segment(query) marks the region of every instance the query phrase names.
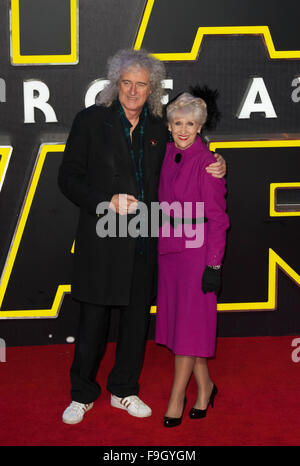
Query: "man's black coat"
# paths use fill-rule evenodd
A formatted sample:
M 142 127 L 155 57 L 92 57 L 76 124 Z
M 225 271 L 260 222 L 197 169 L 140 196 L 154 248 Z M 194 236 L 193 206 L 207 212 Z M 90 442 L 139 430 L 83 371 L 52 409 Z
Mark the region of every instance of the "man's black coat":
M 125 237 L 110 237 L 100 238 L 96 232 L 97 217 L 96 212 L 97 205 L 104 201 L 109 202 L 114 194 L 125 193 L 137 197 L 138 191 L 134 169 L 116 106 L 107 107 L 95 105 L 79 112 L 75 118 L 67 141 L 62 164 L 59 171 L 58 182 L 62 193 L 80 208 L 79 221 L 75 241 L 74 265 L 72 281 L 72 296 L 78 300 L 103 305 L 125 305 L 129 303 L 130 288 L 135 252 L 135 240 L 129 236 Z M 164 122 L 148 113 L 144 136 L 143 173 L 145 202 L 150 209 L 150 202 L 156 201 L 160 171 L 164 155 L 167 138 L 167 130 Z M 157 259 L 156 238 L 146 239 L 148 268 L 149 304 L 153 298 L 153 289 Z

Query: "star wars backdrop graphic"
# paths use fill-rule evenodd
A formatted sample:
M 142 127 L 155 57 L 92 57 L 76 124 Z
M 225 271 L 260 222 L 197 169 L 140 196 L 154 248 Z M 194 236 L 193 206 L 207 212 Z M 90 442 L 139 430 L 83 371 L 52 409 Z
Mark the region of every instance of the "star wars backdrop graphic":
M 106 60 L 121 48 L 144 48 L 165 62 L 167 71 L 165 103 L 192 85 L 208 85 L 219 92 L 218 102 L 222 117 L 216 130 L 205 134 L 211 150 L 222 154 L 227 163 L 228 212 L 231 224 L 223 266 L 223 286 L 218 301 L 218 336 L 286 335 L 300 333 L 300 250 L 299 246 L 300 192 L 300 42 L 297 26 L 300 8 L 296 1 L 272 2 L 272 6 L 255 0 L 245 2 L 214 0 L 207 2 L 195 0 L 101 0 L 12 0 L 0 4 L 0 278 L 0 337 L 9 345 L 46 344 L 72 342 L 76 334 L 79 306 L 70 296 L 74 235 L 77 222 L 77 210 L 60 192 L 57 185 L 57 174 L 72 121 L 78 111 L 93 104 L 97 95 L 106 83 Z M 118 310 L 113 310 L 109 340 L 114 340 L 117 330 Z M 156 305 L 151 308 L 149 339 L 153 337 Z

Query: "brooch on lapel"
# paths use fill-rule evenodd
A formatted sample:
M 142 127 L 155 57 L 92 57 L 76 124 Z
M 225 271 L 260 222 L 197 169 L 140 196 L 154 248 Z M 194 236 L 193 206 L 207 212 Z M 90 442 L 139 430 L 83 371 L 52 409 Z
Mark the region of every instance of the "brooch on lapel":
M 151 139 L 150 142 L 151 146 L 156 146 L 157 144 L 157 140 L 155 139 Z

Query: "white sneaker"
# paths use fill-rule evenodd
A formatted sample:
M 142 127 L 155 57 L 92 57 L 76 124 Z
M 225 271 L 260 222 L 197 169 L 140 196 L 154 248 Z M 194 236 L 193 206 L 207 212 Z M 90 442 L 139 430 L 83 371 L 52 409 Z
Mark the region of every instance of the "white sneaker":
M 137 417 L 146 417 L 151 416 L 152 412 L 151 408 L 145 404 L 142 400 L 135 395 L 128 396 L 123 398 L 120 398 L 114 395 L 111 395 L 111 406 L 125 410 L 127 410 L 130 415 Z
M 93 402 L 88 404 L 85 404 L 74 401 L 71 402 L 71 403 L 65 410 L 62 417 L 63 422 L 69 424 L 76 424 L 82 421 L 83 418 L 85 413 L 93 407 Z

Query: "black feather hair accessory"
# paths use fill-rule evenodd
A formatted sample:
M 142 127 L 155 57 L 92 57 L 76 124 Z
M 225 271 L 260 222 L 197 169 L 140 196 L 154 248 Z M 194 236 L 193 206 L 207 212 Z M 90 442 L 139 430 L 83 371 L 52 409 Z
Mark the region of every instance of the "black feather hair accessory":
M 202 86 L 202 87 L 198 85 L 194 86 L 190 86 L 189 90 L 192 95 L 196 97 L 200 98 L 204 100 L 207 106 L 207 119 L 202 129 L 210 131 L 215 129 L 221 117 L 221 114 L 218 108 L 216 100 L 219 96 L 219 92 L 217 90 L 213 90 L 207 87 L 206 85 Z

